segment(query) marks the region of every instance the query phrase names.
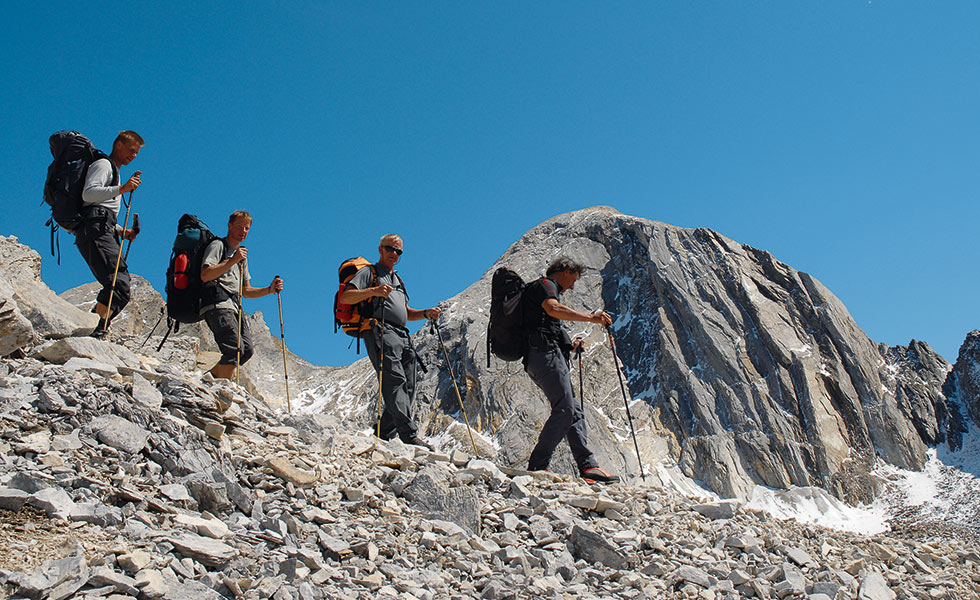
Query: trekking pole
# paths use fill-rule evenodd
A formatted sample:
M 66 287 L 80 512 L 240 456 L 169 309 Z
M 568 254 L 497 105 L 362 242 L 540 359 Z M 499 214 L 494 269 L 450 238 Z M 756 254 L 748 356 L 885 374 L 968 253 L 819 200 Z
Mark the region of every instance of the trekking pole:
M 644 472 L 632 419 L 628 400 L 624 382 L 616 349 L 610 326 L 606 325 L 606 330 L 612 351 L 618 378 L 625 405 L 631 432 L 638 461 L 641 476 L 645 481 L 645 474 Z
M 238 302 L 238 335 L 236 361 L 236 385 L 239 385 L 240 379 L 240 364 L 242 345 L 242 331 L 243 313 L 242 302 L 244 286 L 244 261 L 239 263 L 240 278 L 240 282 Z
M 166 332 L 156 350 L 159 354 L 166 342 L 172 332 L 175 334 L 180 324 L 176 321 L 172 321 L 168 318 L 168 326 Z
M 111 306 L 120 263 L 123 256 L 123 242 L 126 240 L 121 240 L 113 277 L 109 300 L 107 304 L 105 330 L 108 331 L 112 317 Z M 127 210 L 123 228 L 124 234 L 128 225 L 132 202 L 133 190 L 129 192 L 129 200 L 126 204 Z M 139 176 L 142 171 L 136 171 L 134 175 Z
M 277 291 L 277 298 L 279 313 L 283 359 L 284 369 L 284 376 L 287 401 L 287 411 L 291 414 L 291 410 L 288 381 L 288 374 L 286 358 L 286 350 L 284 338 L 284 332 L 283 317 L 281 301 L 281 292 Z M 279 279 L 279 275 L 275 275 L 275 279 Z
M 580 409 L 584 412 L 584 390 L 583 379 L 582 356 L 582 347 L 581 345 L 577 347 L 576 353 L 578 362 L 579 377 L 580 383 Z
M 382 401 L 384 358 L 384 339 L 383 341 L 385 314 L 384 309 L 385 308 L 384 301 L 381 302 L 381 315 L 379 341 L 380 349 L 380 357 L 378 375 L 379 386 L 378 399 L 378 413 L 376 429 L 378 438 L 381 438 L 380 427 L 382 416 Z
M 138 235 L 140 232 L 140 223 L 139 214 L 134 212 L 133 215 L 133 231 L 134 235 Z M 129 240 L 129 245 L 127 246 L 124 258 L 128 263 L 128 255 L 131 249 L 134 240 Z
M 161 312 L 160 316 L 155 324 L 152 328 L 149 334 L 139 348 L 140 350 L 147 343 L 152 336 L 158 326 L 163 319 L 165 314 L 165 308 L 161 308 Z
M 480 458 L 479 453 L 474 440 L 471 427 L 470 427 L 461 396 L 452 367 L 449 360 L 448 355 L 438 323 L 434 320 L 430 320 L 430 334 L 434 330 L 438 335 L 440 344 L 456 393 L 459 403 L 474 451 L 476 457 Z

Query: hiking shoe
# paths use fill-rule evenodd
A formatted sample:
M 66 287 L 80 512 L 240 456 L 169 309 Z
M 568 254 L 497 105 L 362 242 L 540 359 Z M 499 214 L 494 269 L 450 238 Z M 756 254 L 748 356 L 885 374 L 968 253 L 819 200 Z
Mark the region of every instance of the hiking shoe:
M 417 436 L 413 436 L 413 437 L 401 440 L 406 444 L 415 445 L 426 449 L 431 452 L 434 452 L 434 448 L 429 444 Z
M 94 329 L 90 335 L 90 337 L 97 339 L 103 340 L 107 338 L 108 334 L 108 330 L 104 328 L 101 323 Z
M 606 483 L 616 483 L 620 481 L 620 477 L 615 475 L 610 474 L 598 467 L 591 467 L 582 470 L 580 474 L 582 478 L 589 482 Z

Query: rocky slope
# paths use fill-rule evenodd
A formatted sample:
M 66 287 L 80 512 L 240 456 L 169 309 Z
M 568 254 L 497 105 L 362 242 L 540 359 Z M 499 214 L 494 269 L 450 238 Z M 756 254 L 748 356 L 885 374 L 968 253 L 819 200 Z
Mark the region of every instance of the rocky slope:
M 734 501 L 704 502 L 653 485 L 594 487 L 560 476 L 506 471 L 458 450 L 442 454 L 354 433 L 327 416 L 276 414 L 244 389 L 100 340 L 69 338 L 32 348 L 32 357 L 0 360 L 0 545 L 0 589 L 13 597 L 146 599 L 247 598 L 439 599 L 444 598 L 697 598 L 922 599 L 975 597 L 980 591 L 980 559 L 971 540 L 936 529 L 915 536 L 883 535 L 870 538 L 777 520 Z
M 757 484 L 783 490 L 792 486 L 820 486 L 851 502 L 871 501 L 882 483 L 870 474 L 878 459 L 905 469 L 922 469 L 929 446 L 949 443 L 955 448 L 968 425 L 958 405 L 948 403 L 942 390 L 950 365 L 924 343 L 913 341 L 908 348 L 880 347 L 867 338 L 838 299 L 815 278 L 779 262 L 772 255 L 705 229 L 683 229 L 598 207 L 557 216 L 532 229 L 495 262 L 480 280 L 445 303 L 442 330 L 461 381 L 466 413 L 483 435 L 481 451 L 510 466 L 523 466 L 548 411 L 545 401 L 515 363 L 485 363 L 485 341 L 490 277 L 498 266 L 510 266 L 527 279 L 540 275 L 552 258 L 564 254 L 590 267 L 563 301 L 578 309 L 607 309 L 616 319 L 612 328 L 629 383 L 632 414 L 646 473 L 664 463 L 680 465 L 685 474 L 722 496 L 746 498 Z M 624 406 L 605 333 L 591 324 L 571 327 L 589 343 L 584 359 L 586 408 L 590 439 L 602 462 L 617 471 L 639 474 Z M 375 391 L 369 365 L 363 361 L 328 375 L 306 391 L 305 404 L 369 427 Z M 466 445 L 458 403 L 446 369 L 432 369 L 421 377 L 416 411 L 430 435 L 445 432 Z M 430 365 L 441 363 L 436 336 L 425 328 L 415 335 L 415 344 Z M 567 450 L 556 460 L 556 470 L 574 473 Z

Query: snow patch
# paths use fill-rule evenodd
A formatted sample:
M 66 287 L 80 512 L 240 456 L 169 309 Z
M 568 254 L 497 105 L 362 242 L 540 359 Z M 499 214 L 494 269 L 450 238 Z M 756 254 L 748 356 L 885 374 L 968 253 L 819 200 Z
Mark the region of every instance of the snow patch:
M 793 519 L 800 522 L 813 524 L 833 529 L 873 535 L 888 530 L 887 520 L 888 516 L 882 507 L 871 506 L 851 507 L 821 488 L 809 486 L 805 487 L 793 487 L 787 490 L 776 490 L 762 486 L 756 485 L 746 507 L 763 510 L 774 517 L 782 519 Z

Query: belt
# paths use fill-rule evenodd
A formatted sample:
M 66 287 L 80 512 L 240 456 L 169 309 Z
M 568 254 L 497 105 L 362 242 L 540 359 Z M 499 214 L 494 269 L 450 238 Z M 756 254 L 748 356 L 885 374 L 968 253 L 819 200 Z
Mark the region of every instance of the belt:
M 105 207 L 94 205 L 83 206 L 81 213 L 84 217 L 89 219 L 102 218 L 110 218 L 114 220 L 117 216 L 111 211 Z

